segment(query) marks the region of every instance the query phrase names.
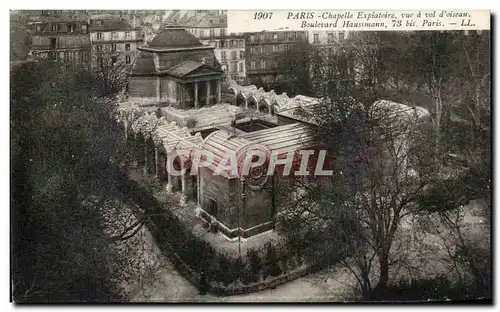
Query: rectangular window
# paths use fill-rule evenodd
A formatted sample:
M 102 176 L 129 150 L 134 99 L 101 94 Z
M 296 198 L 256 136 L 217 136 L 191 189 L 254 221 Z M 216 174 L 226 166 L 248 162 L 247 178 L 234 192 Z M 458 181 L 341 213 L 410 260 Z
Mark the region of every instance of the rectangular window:
M 251 69 L 255 69 L 256 67 L 255 61 L 251 61 Z
M 285 41 L 289 40 L 289 34 L 290 33 L 286 32 L 285 31 L 284 36 Z
M 225 40 L 220 40 L 220 48 L 225 48 L 226 47 L 225 42 Z
M 244 63 L 239 63 L 239 72 L 244 72 Z
M 276 40 L 274 41 L 278 40 L 278 34 L 277 33 L 273 33 L 273 40 Z
M 233 73 L 237 72 L 237 63 L 235 62 L 231 62 L 230 65 L 230 71 Z
M 262 34 L 260 36 L 260 41 L 265 41 L 265 36 L 266 35 Z
M 263 54 L 263 46 L 259 46 L 259 53 L 262 54 Z
M 237 60 L 237 51 L 232 51 L 231 54 L 231 59 L 233 60 Z
M 102 40 L 103 38 L 103 34 L 101 33 L 97 33 L 96 37 L 97 35 L 97 40 Z
M 227 29 L 223 28 L 221 30 L 221 36 L 224 37 L 226 36 L 226 30 Z
M 210 28 L 209 33 L 210 31 L 210 37 L 215 37 L 215 29 L 214 28 Z
M 126 43 L 128 44 L 125 44 L 125 51 L 130 51 L 130 44 Z
M 50 47 L 51 49 L 55 49 L 56 47 L 56 38 L 50 38 Z
M 255 52 L 255 47 L 253 46 L 251 46 L 250 49 L 251 54 L 255 54 L 256 50 Z
M 226 60 L 226 51 L 221 51 L 221 60 L 224 60 L 222 61 Z
M 252 34 L 250 37 L 250 42 L 254 42 L 255 38 L 254 34 L 253 36 Z
M 98 52 L 102 52 L 102 45 L 96 45 L 96 51 Z
M 118 39 L 118 35 L 117 32 L 111 32 L 111 39 L 114 40 Z
M 111 50 L 112 52 L 116 52 L 117 51 L 117 47 L 116 44 L 112 44 L 111 46 Z
M 289 51 L 289 47 L 288 44 L 285 44 L 284 47 L 284 51 L 287 52 Z
M 41 25 L 36 25 L 36 30 L 37 32 L 41 32 Z
M 293 32 L 293 40 L 296 40 L 297 38 L 297 33 L 295 32 Z
M 102 26 L 102 23 L 104 23 L 100 20 L 96 20 L 95 22 L 96 26 Z
M 131 39 L 131 34 L 128 30 L 126 33 L 125 31 L 125 38 L 127 39 Z
M 69 24 L 67 25 L 68 29 L 68 32 L 74 32 L 74 25 L 73 24 Z
M 57 31 L 57 26 L 56 25 L 52 25 L 51 28 L 51 29 L 53 32 Z
M 334 34 L 332 33 L 328 33 L 328 43 L 333 43 L 334 41 Z
M 339 32 L 339 41 L 343 41 L 345 38 L 345 33 L 343 32 Z
M 240 59 L 244 59 L 245 57 L 244 53 L 246 53 L 244 51 L 240 51 L 239 53 L 239 57 Z
M 261 66 L 260 64 L 261 69 L 265 69 L 266 67 L 266 61 L 265 60 L 261 60 Z
M 277 53 L 278 51 L 278 46 L 277 45 L 273 45 L 272 48 L 273 53 Z
M 315 44 L 319 43 L 319 34 L 314 34 L 314 35 L 313 43 L 317 43 Z
M 131 58 L 128 54 L 126 57 L 126 64 L 130 64 L 131 62 Z

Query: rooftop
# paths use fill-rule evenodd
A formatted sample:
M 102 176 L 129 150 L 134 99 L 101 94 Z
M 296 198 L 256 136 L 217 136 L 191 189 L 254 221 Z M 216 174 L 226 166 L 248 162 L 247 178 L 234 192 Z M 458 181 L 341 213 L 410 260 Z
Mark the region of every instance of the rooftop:
M 148 46 L 154 48 L 175 48 L 198 47 L 203 46 L 203 44 L 193 35 L 184 29 L 182 28 L 166 28 L 153 38 L 153 39 Z
M 134 30 L 131 24 L 125 20 L 120 18 L 99 18 L 95 19 L 92 19 L 90 23 L 90 32 L 98 32 L 119 31 L 130 31 Z

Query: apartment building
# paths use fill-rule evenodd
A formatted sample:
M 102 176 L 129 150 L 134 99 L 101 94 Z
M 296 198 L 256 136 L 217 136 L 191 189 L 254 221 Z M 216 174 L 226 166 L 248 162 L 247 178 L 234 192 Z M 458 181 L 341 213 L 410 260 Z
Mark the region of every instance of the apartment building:
M 279 59 L 286 56 L 288 52 L 293 50 L 299 43 L 307 43 L 308 39 L 308 33 L 304 31 L 278 31 L 274 32 L 245 33 L 246 69 L 246 73 L 249 83 L 261 86 L 267 89 L 272 89 L 277 87 L 279 83 L 278 79 Z
M 35 59 L 42 58 L 52 60 L 56 60 L 76 64 L 88 64 L 90 59 L 90 54 L 91 48 L 89 32 L 89 25 L 87 21 L 83 20 L 61 19 L 55 20 L 40 22 L 33 22 L 28 24 L 32 33 L 31 37 L 30 52 L 31 58 Z
M 137 48 L 143 45 L 144 41 L 144 36 L 142 30 L 134 26 L 126 20 L 119 18 L 95 18 L 90 21 L 90 39 L 92 51 L 92 67 L 98 67 L 104 64 L 133 64 L 135 58 L 138 52 Z

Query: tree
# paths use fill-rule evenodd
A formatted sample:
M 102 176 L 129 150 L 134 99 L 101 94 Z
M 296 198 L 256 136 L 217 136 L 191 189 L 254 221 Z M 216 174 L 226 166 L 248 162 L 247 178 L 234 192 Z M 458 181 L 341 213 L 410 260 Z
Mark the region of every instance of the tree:
M 118 166 L 123 135 L 113 128 L 113 112 L 116 104 L 111 95 L 97 99 L 95 91 L 95 76 L 85 69 L 68 67 L 52 62 L 30 62 L 11 68 L 11 88 L 12 172 L 12 217 L 13 239 L 12 247 L 13 295 L 16 302 L 65 301 L 107 301 L 118 297 L 109 267 L 116 259 L 111 251 L 112 242 L 103 227 L 103 208 L 108 200 L 122 198 Z

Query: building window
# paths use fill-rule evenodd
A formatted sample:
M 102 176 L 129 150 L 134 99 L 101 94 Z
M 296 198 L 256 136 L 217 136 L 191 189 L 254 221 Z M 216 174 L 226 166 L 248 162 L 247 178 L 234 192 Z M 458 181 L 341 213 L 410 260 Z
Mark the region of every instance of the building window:
M 202 37 L 206 36 L 204 34 L 204 29 L 201 29 L 199 30 L 200 34 L 199 36 Z
M 209 33 L 210 31 L 210 37 L 215 37 L 215 29 L 214 28 L 210 28 Z
M 111 35 L 111 39 L 114 40 L 118 39 L 118 34 L 116 32 L 112 32 Z
M 131 62 L 131 58 L 128 54 L 125 59 L 126 60 L 126 64 L 130 64 Z
M 54 51 L 50 51 L 48 57 L 49 55 L 49 60 L 55 60 L 56 58 L 56 53 Z
M 68 29 L 68 32 L 74 32 L 74 25 L 73 24 L 69 24 L 67 25 Z
M 126 33 L 125 31 L 125 37 L 126 39 L 130 39 L 131 38 L 131 34 L 128 30 Z
M 260 69 L 265 69 L 266 67 L 266 62 L 263 58 L 261 61 L 260 67 L 262 68 Z
M 225 48 L 225 40 L 220 40 L 219 44 L 220 42 L 220 48 Z
M 237 51 L 232 51 L 231 54 L 231 59 L 233 60 L 237 60 L 238 58 Z
M 343 41 L 345 38 L 345 33 L 343 32 L 339 32 L 339 41 Z
M 297 33 L 295 32 L 293 32 L 293 40 L 297 40 Z
M 112 44 L 111 47 L 112 52 L 116 52 L 117 51 L 117 47 L 116 44 Z
M 36 30 L 37 32 L 41 32 L 41 25 L 36 25 Z
M 334 34 L 332 33 L 328 33 L 328 43 L 333 43 L 334 41 Z
M 57 31 L 57 26 L 56 25 L 52 25 L 51 28 L 51 29 L 53 32 Z
M 285 41 L 289 40 L 289 34 L 290 33 L 286 32 L 285 31 L 284 36 Z
M 278 34 L 277 33 L 273 33 L 273 40 L 276 40 L 274 41 L 278 40 Z
M 101 33 L 97 33 L 96 37 L 97 35 L 97 40 L 102 40 L 103 38 L 103 34 Z
M 244 53 L 246 53 L 244 51 L 240 51 L 239 53 L 239 57 L 240 59 L 244 59 L 245 57 Z
M 251 54 L 255 54 L 255 47 L 253 46 L 251 46 L 250 49 Z
M 87 25 L 86 24 L 82 24 L 81 27 L 82 31 L 86 31 L 87 29 Z
M 95 23 L 96 26 L 102 26 L 102 22 L 103 24 L 102 20 L 96 20 Z
M 278 46 L 277 45 L 273 45 L 272 48 L 273 53 L 277 53 L 278 51 Z
M 226 51 L 221 51 L 221 60 L 224 60 L 222 61 L 226 60 Z
M 277 60 L 273 60 L 273 68 L 278 68 L 278 64 Z
M 221 36 L 224 37 L 226 36 L 226 30 L 227 29 L 223 28 L 221 30 Z
M 98 52 L 102 52 L 102 45 L 96 45 L 96 51 Z
M 255 38 L 254 35 L 251 35 L 250 38 L 250 42 L 254 42 Z
M 50 38 L 50 47 L 51 49 L 55 49 L 56 47 L 56 38 Z
M 237 71 L 237 63 L 235 62 L 231 62 L 230 65 L 230 72 L 232 73 L 236 73 Z
M 125 44 L 125 51 L 130 51 L 130 44 L 126 43 L 128 44 Z
M 284 51 L 287 52 L 289 51 L 289 47 L 288 44 L 285 44 L 284 47 Z
M 263 45 L 259 46 L 259 53 L 262 54 L 263 54 L 263 46 L 261 46 Z
M 314 35 L 313 43 L 317 44 L 318 42 L 319 44 L 319 34 L 314 34 L 313 37 Z
M 244 63 L 240 63 L 238 64 L 239 66 L 239 72 L 244 72 Z
M 262 34 L 260 36 L 260 41 L 265 41 L 265 36 L 266 35 Z
M 251 64 L 251 69 L 255 69 L 256 67 L 255 61 L 251 61 L 251 62 L 250 66 Z

